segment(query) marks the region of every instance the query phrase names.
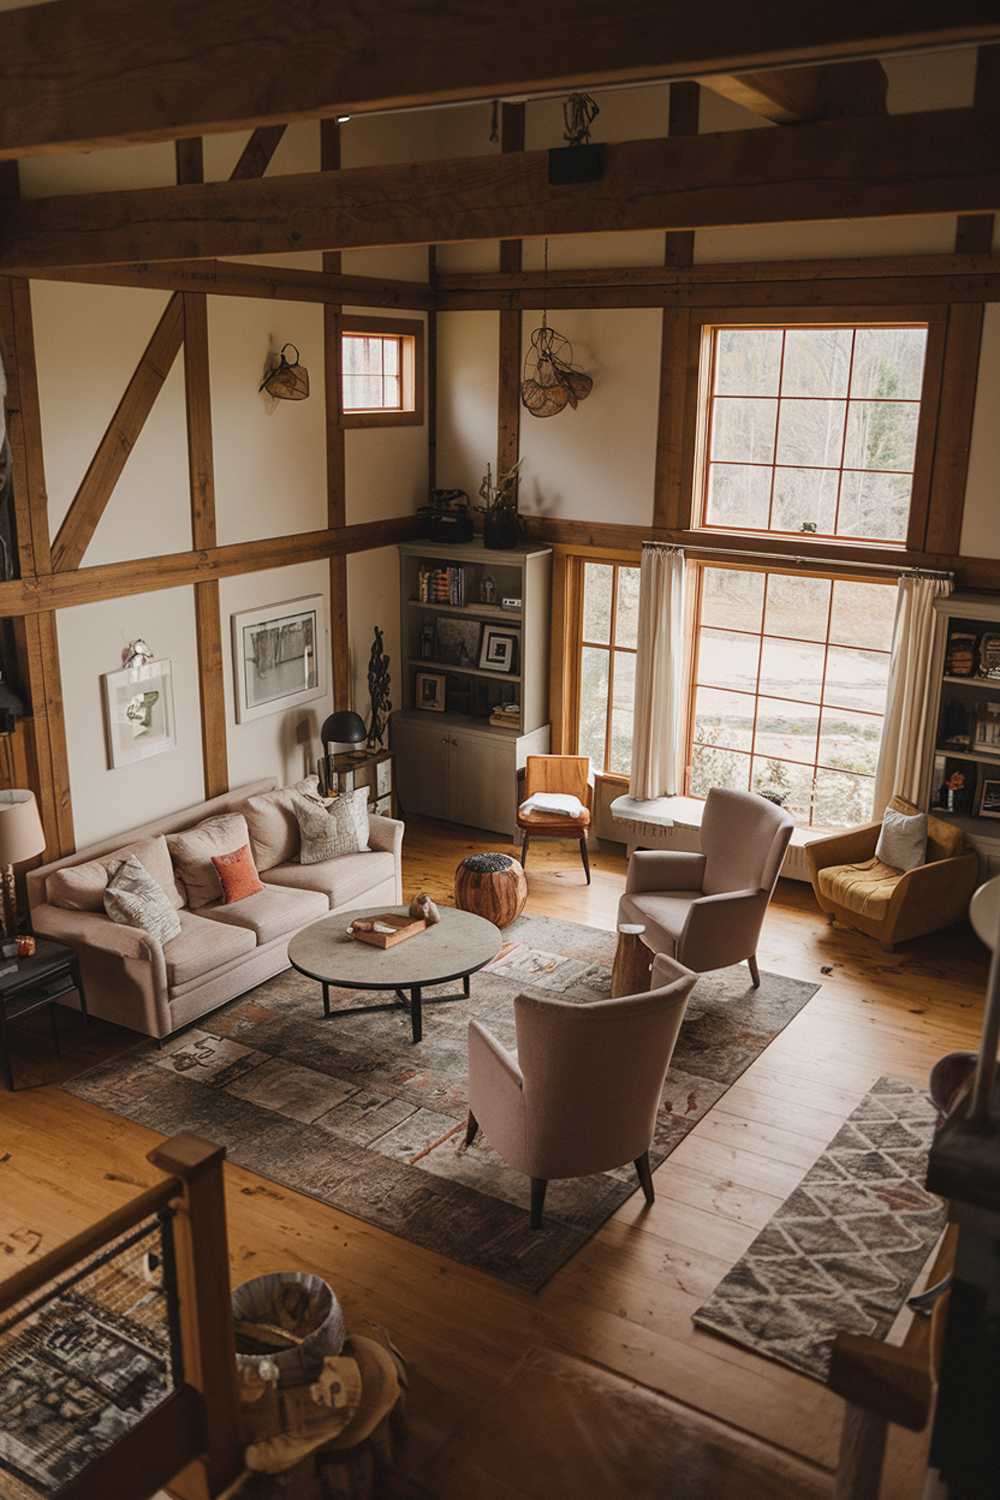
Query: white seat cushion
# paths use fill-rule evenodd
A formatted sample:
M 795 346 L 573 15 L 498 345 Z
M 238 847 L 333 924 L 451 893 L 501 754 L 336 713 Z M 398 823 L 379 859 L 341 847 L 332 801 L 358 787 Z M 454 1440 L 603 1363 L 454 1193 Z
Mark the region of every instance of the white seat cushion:
M 341 856 L 311 865 L 287 864 L 263 872 L 261 876 L 264 883 L 304 890 L 324 892 L 331 909 L 361 897 L 369 890 L 387 881 L 394 880 L 395 862 L 392 852 L 371 850 Z
M 326 915 L 330 909 L 324 893 L 303 889 L 284 889 L 272 886 L 235 902 L 200 908 L 200 915 L 216 923 L 247 929 L 253 933 L 258 944 L 263 945 Z
M 239 957 L 253 951 L 257 944 L 255 935 L 249 928 L 234 926 L 226 927 L 183 909 L 178 914 L 181 924 L 181 932 L 165 944 L 163 949 L 169 986 L 181 985 L 200 978 Z
M 674 953 L 686 922 L 691 903 L 704 895 L 703 891 L 690 890 L 665 893 L 627 894 L 620 899 L 618 922 L 644 924 L 646 928 L 642 941 L 654 952 Z

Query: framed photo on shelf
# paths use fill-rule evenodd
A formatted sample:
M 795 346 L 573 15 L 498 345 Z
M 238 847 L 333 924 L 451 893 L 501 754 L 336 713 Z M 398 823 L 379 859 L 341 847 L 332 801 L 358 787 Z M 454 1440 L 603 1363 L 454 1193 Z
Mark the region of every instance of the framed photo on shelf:
M 116 769 L 174 749 L 176 740 L 172 685 L 172 662 L 168 659 L 148 660 L 137 667 L 125 667 L 102 675 L 103 703 L 109 769 Z
M 446 679 L 443 673 L 419 672 L 416 674 L 415 695 L 415 706 L 422 711 L 445 712 L 445 687 Z
M 321 594 L 232 614 L 232 642 L 237 722 L 243 723 L 288 709 L 324 695 L 326 624 L 326 604 Z
M 471 667 L 476 665 L 479 651 L 480 635 L 480 621 L 442 616 L 435 621 L 435 641 L 433 655 L 434 660 L 450 665 Z
M 984 779 L 981 785 L 980 795 L 979 816 L 1000 819 L 1000 779 Z
M 510 674 L 516 670 L 519 633 L 514 629 L 486 624 L 483 628 L 478 664 L 481 669 Z

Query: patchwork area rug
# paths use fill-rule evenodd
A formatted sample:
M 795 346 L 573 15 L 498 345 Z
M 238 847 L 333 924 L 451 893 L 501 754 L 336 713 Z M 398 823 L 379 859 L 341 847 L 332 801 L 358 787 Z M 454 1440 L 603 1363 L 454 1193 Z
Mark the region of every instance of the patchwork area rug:
M 936 1114 L 924 1090 L 884 1076 L 858 1106 L 824 1152 L 693 1320 L 699 1325 L 824 1382 L 837 1332 L 865 1334 L 880 1339 L 886 1336 L 945 1225 L 945 1206 L 923 1187 Z
M 289 970 L 204 1019 L 161 1051 L 151 1044 L 93 1070 L 67 1086 L 72 1093 L 166 1135 L 186 1128 L 227 1146 L 230 1160 L 423 1246 L 527 1289 L 538 1290 L 639 1186 L 632 1167 L 550 1184 L 542 1231 L 528 1228 L 529 1183 L 494 1154 L 483 1136 L 465 1150 L 467 1022 L 479 1018 L 512 1050 L 515 1044 L 513 999 L 522 990 L 583 1004 L 609 995 L 615 934 L 550 918 L 523 917 L 505 931 L 505 944 L 494 963 L 471 977 L 471 999 L 424 1009 L 424 1041 L 414 1047 L 404 1010 L 324 1021 L 319 986 Z M 665 1090 L 650 1158 L 657 1167 L 819 988 L 803 981 L 762 973 L 760 990 L 751 989 L 747 968 L 741 966 L 702 976 L 693 991 Z M 365 1003 L 373 997 L 331 990 L 334 1006 Z M 454 991 L 454 983 L 425 994 Z

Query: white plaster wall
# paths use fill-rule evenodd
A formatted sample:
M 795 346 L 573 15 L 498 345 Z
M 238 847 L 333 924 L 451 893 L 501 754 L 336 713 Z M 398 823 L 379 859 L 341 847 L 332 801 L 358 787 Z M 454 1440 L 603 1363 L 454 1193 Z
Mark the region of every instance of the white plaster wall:
M 400 658 L 399 556 L 396 547 L 386 547 L 367 552 L 351 554 L 347 559 L 348 593 L 350 603 L 349 636 L 350 675 L 352 691 L 352 705 L 367 721 L 370 703 L 367 680 L 368 663 L 376 624 L 383 630 L 385 650 L 390 658 L 392 703 L 394 708 L 400 705 L 400 691 L 403 668 Z
M 55 536 L 150 337 L 168 301 L 167 292 L 32 281 L 31 290 L 50 531 Z M 85 554 L 86 566 L 186 550 L 191 546 L 183 355 L 178 353 Z
M 321 306 L 303 303 L 215 297 L 207 301 L 218 539 L 223 544 L 313 530 L 326 526 L 327 508 L 325 438 L 323 315 Z M 310 378 L 310 394 L 307 400 L 274 402 L 258 391 L 269 349 L 277 350 L 286 341 L 296 345 Z
M 330 663 L 329 621 L 330 573 L 328 561 L 322 560 L 225 578 L 219 582 L 230 785 L 235 786 L 273 774 L 283 785 L 313 771 L 320 751 L 319 729 L 333 708 Z M 241 724 L 236 724 L 232 646 L 232 616 L 247 609 L 294 600 L 321 593 L 327 606 L 327 629 L 323 680 L 327 686 L 323 696 L 308 703 Z
M 204 794 L 193 588 L 184 587 L 92 603 L 61 610 L 56 614 L 76 841 L 78 847 L 200 801 Z M 157 656 L 171 659 L 177 743 L 175 749 L 130 766 L 109 770 L 104 729 L 101 674 L 120 668 L 122 648 L 138 635 L 147 640 Z
M 390 518 L 411 513 L 426 499 L 428 480 L 428 436 L 426 418 L 427 373 L 426 313 L 395 309 L 381 315 L 417 319 L 425 324 L 425 421 L 419 425 L 368 429 L 353 428 L 345 431 L 345 462 L 346 518 L 348 524 Z M 382 309 L 345 308 L 348 313 L 378 317 Z
M 437 447 L 437 480 L 440 488 L 464 488 L 474 503 L 487 462 L 496 466 L 499 342 L 499 315 L 493 311 L 438 313 L 438 343 L 439 365 Z
M 537 419 L 522 411 L 520 451 L 524 459 L 520 489 L 521 510 L 529 514 L 643 525 L 652 520 L 659 381 L 661 313 L 653 309 L 567 311 L 556 308 L 550 312 L 550 324 L 572 342 L 575 363 L 594 378 L 594 391 L 575 411 L 568 409 L 549 419 Z M 523 344 L 540 318 L 534 311 L 523 316 Z
M 967 556 L 1000 557 L 1000 388 L 1000 304 L 993 303 L 986 306 L 972 431 L 960 552 Z

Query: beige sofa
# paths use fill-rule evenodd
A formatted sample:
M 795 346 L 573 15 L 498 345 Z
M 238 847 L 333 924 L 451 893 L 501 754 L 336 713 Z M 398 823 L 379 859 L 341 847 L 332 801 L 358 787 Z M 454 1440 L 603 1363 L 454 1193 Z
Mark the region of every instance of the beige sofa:
M 312 865 L 300 865 L 295 858 L 271 865 L 255 846 L 260 878 L 266 889 L 228 906 L 219 902 L 189 910 L 184 887 L 173 877 L 165 837 L 189 829 L 209 817 L 243 811 L 248 799 L 275 791 L 277 783 L 272 779 L 249 784 L 181 812 L 88 847 L 28 873 L 27 886 L 33 931 L 70 945 L 78 955 L 90 1014 L 161 1039 L 286 968 L 288 940 L 301 928 L 332 912 L 401 901 L 402 822 L 371 814 L 369 849 Z M 181 933 L 163 945 L 141 929 L 117 924 L 105 915 L 98 895 L 95 909 L 70 909 L 53 903 L 61 891 L 57 873 L 74 866 L 104 861 L 137 844 L 179 912 Z

